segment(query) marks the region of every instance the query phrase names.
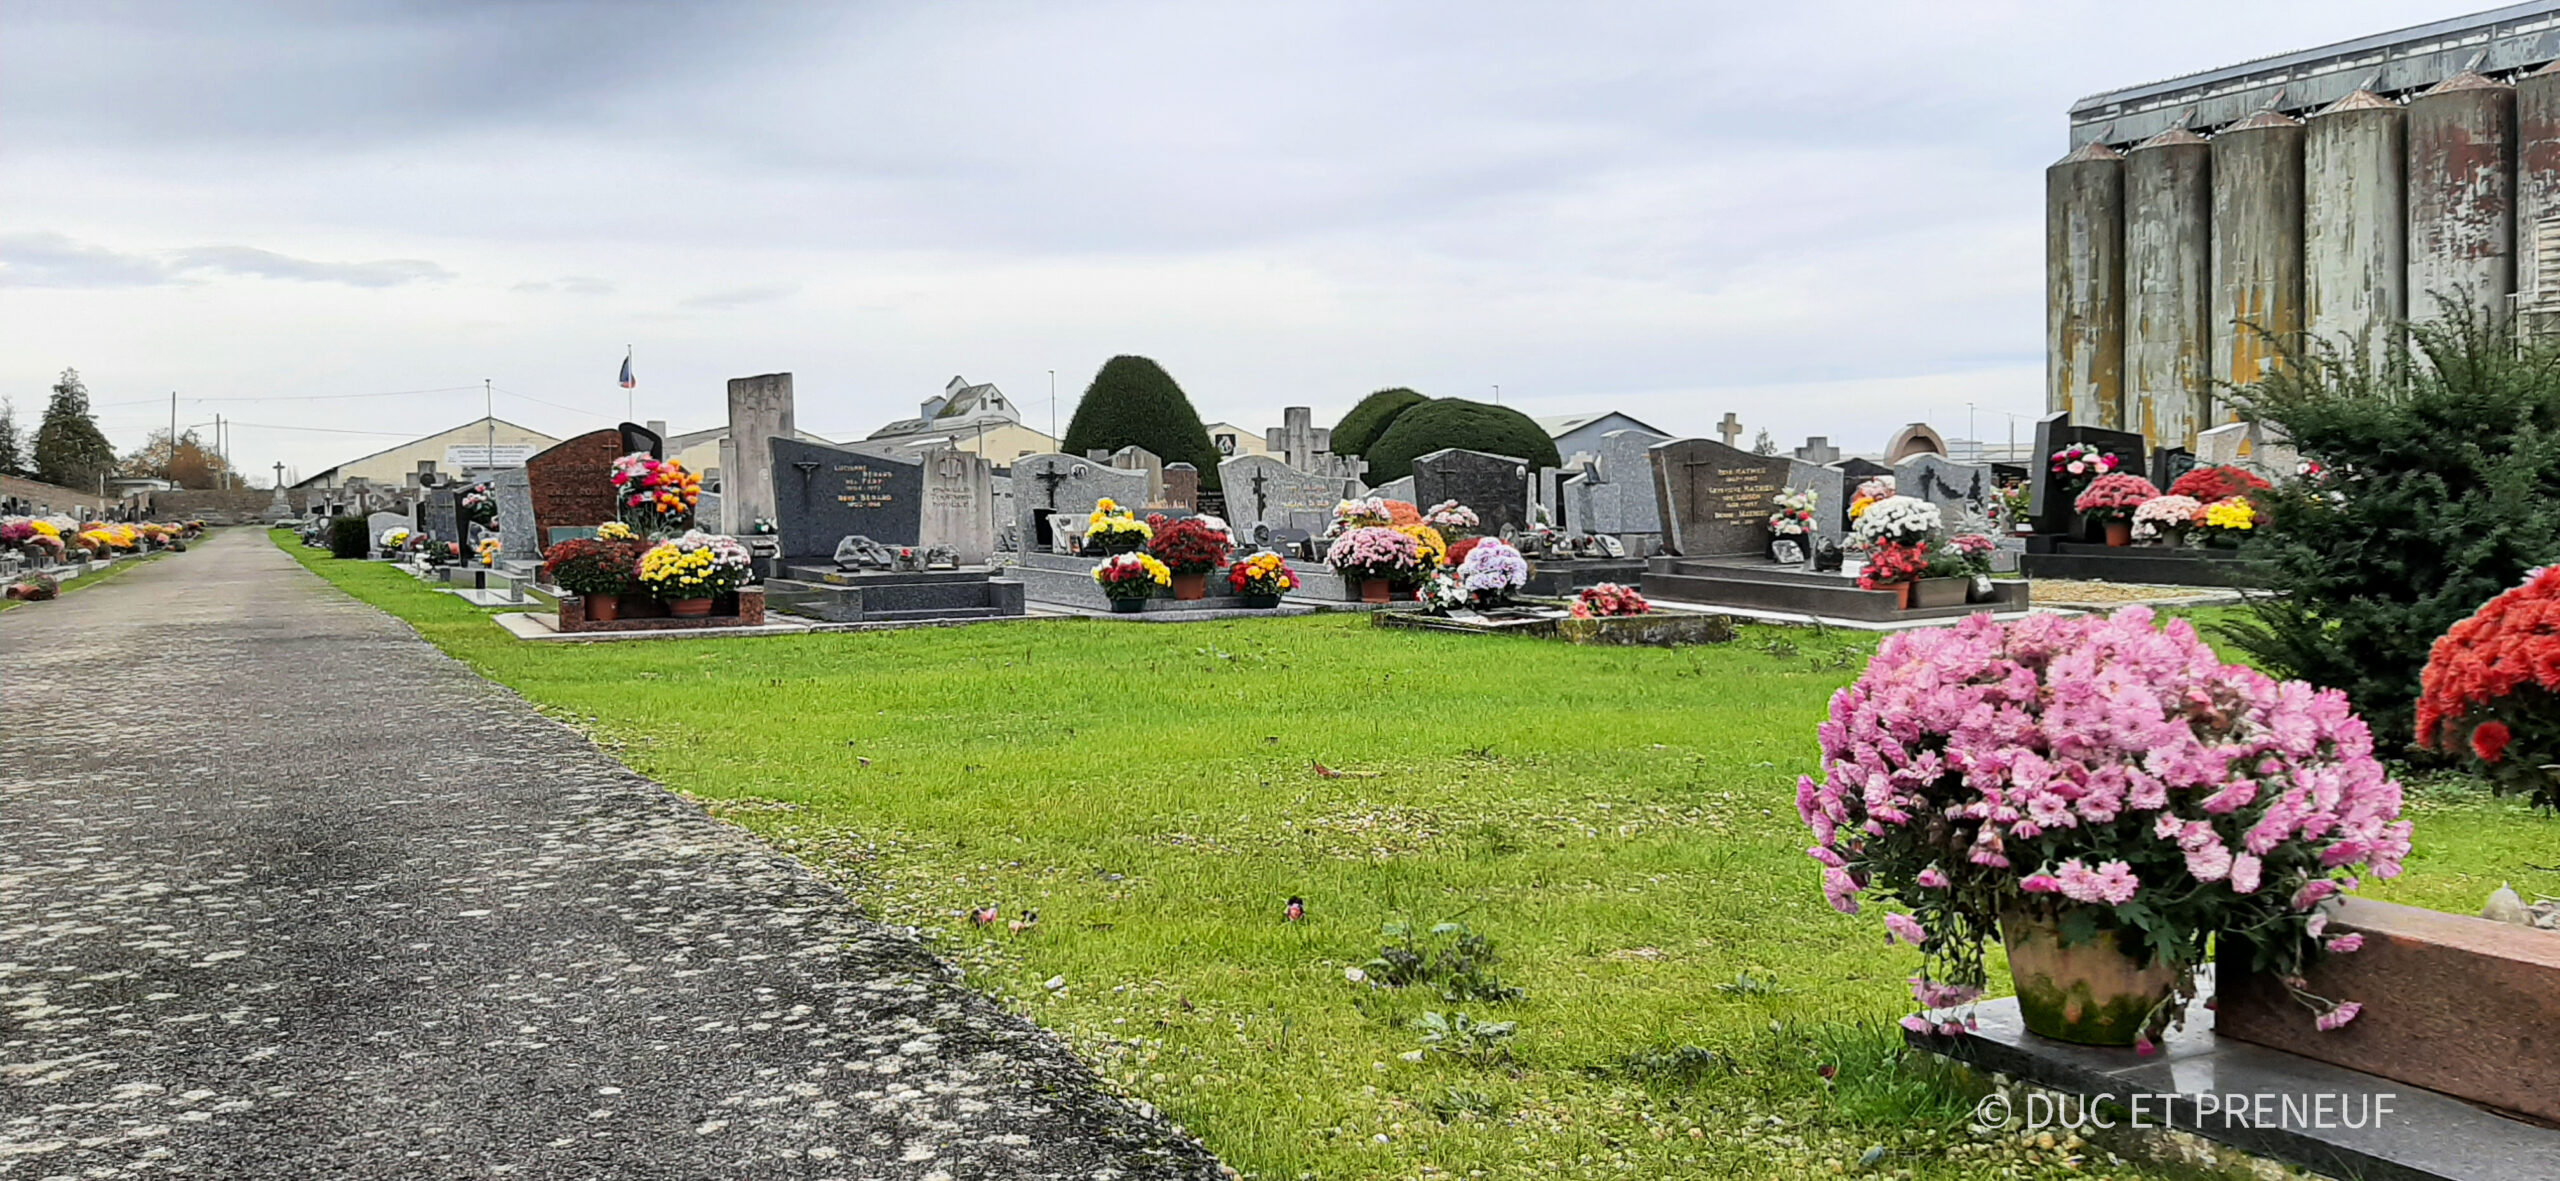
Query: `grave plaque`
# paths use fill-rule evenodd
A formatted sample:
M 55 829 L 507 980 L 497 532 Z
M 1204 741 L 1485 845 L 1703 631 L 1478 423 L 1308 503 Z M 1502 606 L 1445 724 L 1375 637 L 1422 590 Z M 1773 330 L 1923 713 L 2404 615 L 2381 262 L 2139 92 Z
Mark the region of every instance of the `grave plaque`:
M 457 494 L 449 488 L 440 487 L 428 492 L 423 502 L 421 514 L 421 529 L 432 543 L 461 543 L 464 539 L 460 518 Z
M 1453 499 L 1477 513 L 1481 534 L 1500 537 L 1506 529 L 1518 530 L 1532 523 L 1530 504 L 1531 472 L 1525 460 L 1458 448 L 1447 448 L 1418 457 L 1412 462 L 1416 505 L 1423 508 Z
M 1272 457 L 1246 455 L 1224 460 L 1219 466 L 1223 494 L 1227 504 L 1227 521 L 1243 536 L 1252 536 L 1255 525 L 1267 525 L 1275 531 L 1293 529 L 1319 533 L 1331 525 L 1333 509 L 1352 492 L 1352 481 L 1342 477 L 1316 475 L 1296 470 Z
M 722 515 L 698 514 L 708 526 L 733 535 L 749 534 L 755 520 L 776 517 L 769 438 L 797 439 L 792 374 L 778 373 L 728 380 L 729 437 L 722 448 Z
M 1895 468 L 1896 490 L 1899 495 L 1922 499 L 1947 511 L 1944 518 L 1952 524 L 1965 511 L 1985 516 L 1997 490 L 1997 481 L 1987 465 L 1960 463 L 1935 454 L 1921 454 L 1905 460 Z
M 923 458 L 923 482 L 919 545 L 949 549 L 961 564 L 976 565 L 987 562 L 997 547 L 992 467 L 983 456 L 963 451 L 950 450 L 927 453 Z
M 588 530 L 619 517 L 618 495 L 611 481 L 613 462 L 624 454 L 625 434 L 620 429 L 601 429 L 573 437 L 530 457 L 523 468 L 538 546 L 546 549 L 558 539 L 551 534 L 555 528 L 570 527 Z
M 1145 473 L 1114 468 L 1095 460 L 1054 453 L 1024 457 L 1013 463 L 1011 477 L 1019 543 L 1025 551 L 1064 551 L 1081 538 L 1089 515 L 1105 497 L 1134 513 L 1141 509 L 1147 490 Z
M 784 437 L 768 439 L 778 538 L 783 561 L 830 559 L 844 538 L 859 535 L 890 546 L 920 545 L 924 478 L 923 464 Z
M 1666 533 L 1666 549 L 1687 557 L 1767 554 L 1771 536 L 1767 523 L 1775 495 L 1787 486 L 1793 461 L 1790 457 L 1757 455 L 1710 440 L 1684 439 L 1656 444 L 1650 451 L 1659 506 Z
M 530 490 L 525 469 L 521 466 L 499 470 L 492 478 L 492 491 L 497 503 L 497 521 L 501 543 L 500 560 L 539 561 L 544 550 L 537 540 Z

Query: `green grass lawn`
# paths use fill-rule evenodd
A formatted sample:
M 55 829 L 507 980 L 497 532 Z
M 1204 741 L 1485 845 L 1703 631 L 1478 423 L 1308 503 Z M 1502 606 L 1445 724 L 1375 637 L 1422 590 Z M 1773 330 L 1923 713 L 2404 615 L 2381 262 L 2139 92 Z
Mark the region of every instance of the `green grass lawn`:
M 1584 648 L 1525 639 L 1376 630 L 1358 615 L 1170 625 L 1061 620 L 887 632 L 577 645 L 516 642 L 474 608 L 382 564 L 332 560 L 279 534 L 286 551 L 655 778 L 819 865 L 880 918 L 921 927 L 981 986 L 1072 1041 L 1107 1078 L 1174 1117 L 1240 1170 L 1262 1178 L 1806 1176 L 1884 1149 L 1875 1176 L 2158 1176 L 2051 1147 L 1979 1141 L 1963 1127 L 1972 1096 L 1899 1044 L 1916 953 L 1824 905 L 1793 804 L 1795 776 L 1814 767 L 1813 726 L 1873 646 L 1866 635 L 1748 627 L 1732 645 L 1674 650 Z M 2373 895 L 2468 911 L 2501 879 L 2560 893 L 2560 876 L 2524 869 L 2560 842 L 2560 823 L 2464 789 L 2422 793 L 2411 873 Z M 1344 977 L 1380 953 L 1382 924 L 1458 922 L 1491 940 L 1517 1000 L 1447 1002 L 1421 988 L 1381 991 Z M 1517 1034 L 1487 1058 L 1427 1053 L 1413 1023 L 1427 1010 L 1516 1023 Z M 978 905 L 1041 913 L 1029 932 L 973 928 L 963 916 Z M 1282 921 L 1289 896 L 1306 898 L 1306 922 Z

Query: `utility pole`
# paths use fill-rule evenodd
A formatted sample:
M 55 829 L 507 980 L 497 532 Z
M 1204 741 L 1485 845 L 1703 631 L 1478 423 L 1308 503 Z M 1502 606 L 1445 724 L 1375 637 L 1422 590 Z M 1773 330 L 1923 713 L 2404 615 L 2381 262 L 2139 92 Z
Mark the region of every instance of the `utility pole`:
M 1053 446 L 1060 445 L 1057 430 L 1057 413 L 1056 372 L 1053 368 L 1048 370 L 1049 382 L 1050 423 Z
M 484 415 L 487 431 L 487 448 L 483 458 L 483 468 L 494 467 L 495 448 L 494 433 L 493 385 L 489 379 L 484 379 Z M 464 465 L 467 473 L 470 465 Z
M 1494 404 L 1500 405 L 1500 387 L 1498 383 L 1492 386 Z
M 215 423 L 216 430 L 215 439 L 215 457 L 223 462 L 218 470 L 218 488 L 228 491 L 227 448 L 225 441 L 223 416 L 217 412 Z
M 171 398 L 168 458 L 164 475 L 173 487 L 176 483 L 175 472 L 175 461 L 178 436 L 177 421 L 177 392 L 173 390 Z

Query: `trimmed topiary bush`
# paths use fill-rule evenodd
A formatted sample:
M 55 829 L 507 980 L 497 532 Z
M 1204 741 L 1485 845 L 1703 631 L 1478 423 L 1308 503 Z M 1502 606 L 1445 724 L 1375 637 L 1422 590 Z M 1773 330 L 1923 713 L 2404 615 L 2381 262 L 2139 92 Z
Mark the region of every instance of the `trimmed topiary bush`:
M 1397 417 L 1410 408 L 1431 401 L 1428 397 L 1408 388 L 1396 387 L 1376 391 L 1364 398 L 1333 427 L 1329 438 L 1332 453 L 1365 456 L 1375 441 Z
M 358 516 L 334 517 L 330 523 L 329 546 L 333 559 L 361 559 L 367 557 L 373 546 L 366 518 Z
M 1184 461 L 1198 467 L 1203 488 L 1218 487 L 1218 453 L 1195 409 L 1174 379 L 1153 360 L 1135 355 L 1120 355 L 1103 364 L 1078 403 L 1060 449 L 1066 454 L 1081 456 L 1094 449 L 1113 451 L 1135 444 L 1159 456 L 1167 464 Z
M 1561 458 L 1551 437 L 1530 418 L 1511 408 L 1447 397 L 1409 408 L 1398 416 L 1363 456 L 1370 462 L 1365 479 L 1373 485 L 1409 476 L 1414 458 L 1446 448 L 1461 448 L 1524 459 L 1532 468 L 1561 466 Z

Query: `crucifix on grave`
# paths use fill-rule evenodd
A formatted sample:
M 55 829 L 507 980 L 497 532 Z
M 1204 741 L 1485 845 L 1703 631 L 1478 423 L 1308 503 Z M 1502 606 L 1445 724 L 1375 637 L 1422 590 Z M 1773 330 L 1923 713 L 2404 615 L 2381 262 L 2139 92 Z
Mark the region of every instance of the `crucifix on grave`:
M 1254 517 L 1256 521 L 1266 520 L 1266 492 L 1267 474 L 1257 467 L 1249 484 L 1253 493 L 1255 510 Z
M 1736 442 L 1743 429 L 1734 413 L 1728 411 L 1716 428 L 1726 446 L 1731 447 L 1736 446 Z

